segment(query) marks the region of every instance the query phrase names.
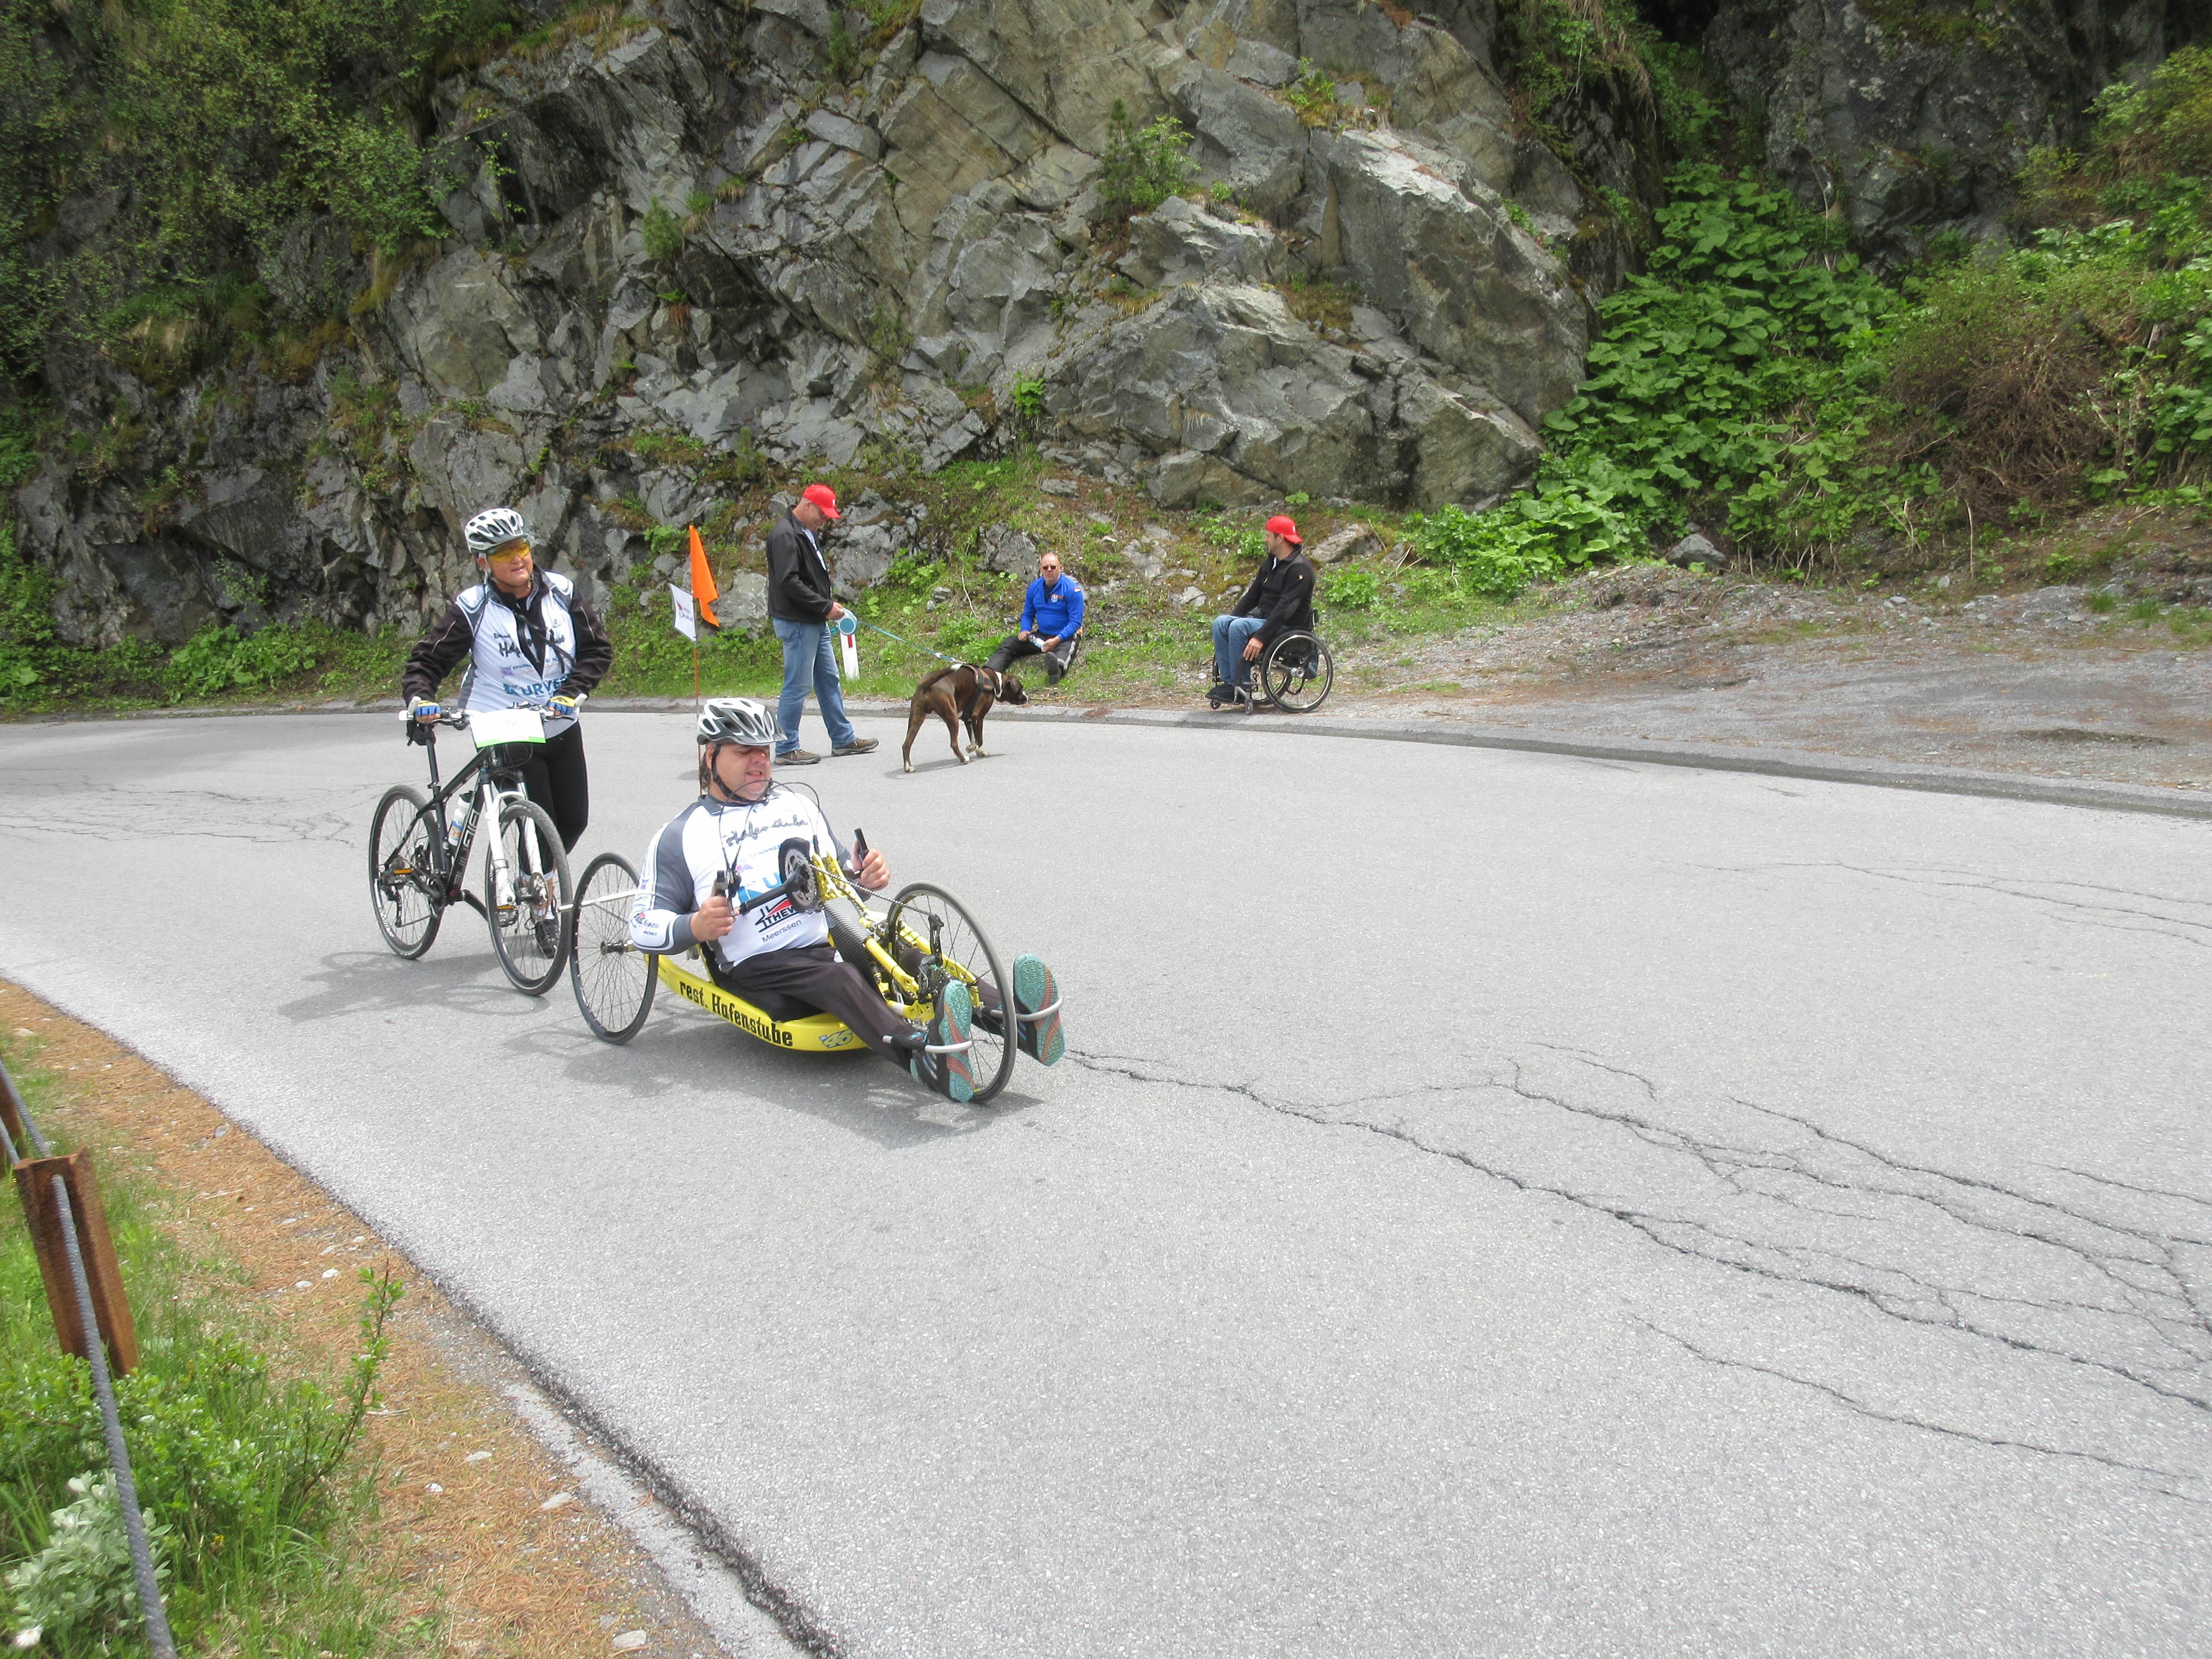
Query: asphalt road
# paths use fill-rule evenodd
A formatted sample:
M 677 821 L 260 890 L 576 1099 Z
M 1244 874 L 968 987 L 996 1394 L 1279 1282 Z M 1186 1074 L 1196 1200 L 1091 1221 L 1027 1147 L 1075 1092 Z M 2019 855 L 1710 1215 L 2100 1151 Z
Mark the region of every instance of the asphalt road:
M 2212 826 L 2202 822 L 1526 754 L 1329 738 L 1007 722 L 986 763 L 896 772 L 897 727 L 868 720 L 886 750 L 796 773 L 909 878 L 939 880 L 1061 976 L 1073 1052 L 981 1110 L 930 1099 L 873 1059 L 781 1054 L 668 999 L 626 1049 L 587 1036 L 565 988 L 535 1003 L 506 988 L 472 913 L 414 964 L 384 951 L 365 901 L 365 823 L 381 788 L 421 771 L 386 717 L 331 715 L 0 729 L 0 970 L 129 1042 L 209 1095 L 397 1240 L 688 1501 L 774 1592 L 787 1627 L 821 1651 L 860 1656 L 2182 1655 L 2212 1651 L 2212 1138 L 2207 1117 Z M 584 848 L 631 854 L 691 793 L 688 719 L 603 714 L 590 726 L 597 814 Z

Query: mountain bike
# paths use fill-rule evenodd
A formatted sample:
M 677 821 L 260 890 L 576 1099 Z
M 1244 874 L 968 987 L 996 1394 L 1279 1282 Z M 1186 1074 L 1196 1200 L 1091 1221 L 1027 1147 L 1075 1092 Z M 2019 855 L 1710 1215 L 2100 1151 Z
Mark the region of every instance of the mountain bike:
M 998 1095 L 1012 1075 L 1020 1025 L 1038 1025 L 1059 1012 L 1059 1001 L 1027 1013 L 1017 1008 L 1010 1027 L 1000 988 L 1010 987 L 1003 963 L 977 923 L 957 899 L 928 883 L 909 884 L 889 901 L 872 901 L 850 882 L 832 852 L 794 848 L 782 872 L 785 880 L 738 905 L 740 915 L 786 898 L 799 910 L 825 912 L 837 954 L 860 969 L 899 1018 L 921 1024 L 932 1018 L 939 994 L 955 981 L 969 988 L 976 1015 L 964 1051 L 977 1103 Z M 580 1010 L 594 1034 L 611 1042 L 626 1042 L 643 1026 L 659 985 L 773 1048 L 815 1053 L 864 1052 L 866 1046 L 841 1019 L 791 998 L 755 990 L 735 991 L 716 981 L 696 945 L 684 954 L 696 966 L 641 951 L 630 939 L 628 920 L 637 883 L 635 868 L 617 854 L 604 853 L 591 861 L 579 886 L 568 969 Z
M 470 714 L 461 710 L 441 711 L 434 723 L 403 717 L 409 740 L 428 750 L 430 797 L 405 784 L 392 787 L 380 800 L 372 818 L 368 866 L 371 900 L 380 930 L 390 948 L 404 959 L 417 959 L 430 948 L 448 906 L 464 902 L 485 916 L 500 968 L 520 991 L 541 995 L 556 981 L 567 960 L 572 888 L 562 840 L 549 814 L 526 798 L 520 775 L 532 745 L 544 742 L 542 708 Z M 469 731 L 477 751 L 447 782 L 441 783 L 435 738 L 438 727 Z M 464 885 L 475 836 L 485 822 L 495 827 L 484 859 L 482 899 Z

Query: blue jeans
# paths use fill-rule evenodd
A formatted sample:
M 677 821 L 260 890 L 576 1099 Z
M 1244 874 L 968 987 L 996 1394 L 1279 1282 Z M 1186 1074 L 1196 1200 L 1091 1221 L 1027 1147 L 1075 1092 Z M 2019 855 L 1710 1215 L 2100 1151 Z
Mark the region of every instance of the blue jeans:
M 833 747 L 843 747 L 854 741 L 855 732 L 843 709 L 841 682 L 834 657 L 833 630 L 828 623 L 808 623 L 773 617 L 772 625 L 782 645 L 784 677 L 778 714 L 784 740 L 775 750 L 780 757 L 799 748 L 799 726 L 811 680 Z
M 1212 624 L 1217 684 L 1233 685 L 1249 683 L 1251 665 L 1243 661 L 1243 653 L 1248 641 L 1267 624 L 1265 617 L 1217 616 Z

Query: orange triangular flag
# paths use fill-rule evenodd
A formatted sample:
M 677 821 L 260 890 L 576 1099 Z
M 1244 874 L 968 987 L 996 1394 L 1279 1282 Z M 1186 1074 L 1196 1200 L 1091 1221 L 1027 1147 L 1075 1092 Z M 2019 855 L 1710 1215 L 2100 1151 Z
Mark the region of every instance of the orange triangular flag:
M 688 527 L 692 591 L 700 618 L 708 625 L 719 628 L 719 622 L 711 607 L 719 592 L 709 568 L 701 537 L 695 526 Z

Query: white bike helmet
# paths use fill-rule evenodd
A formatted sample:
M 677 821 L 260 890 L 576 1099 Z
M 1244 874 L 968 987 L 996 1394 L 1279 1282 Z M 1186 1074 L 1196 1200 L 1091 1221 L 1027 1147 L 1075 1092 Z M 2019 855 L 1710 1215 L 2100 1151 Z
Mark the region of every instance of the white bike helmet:
M 519 514 L 508 507 L 500 507 L 482 511 L 468 520 L 465 527 L 465 538 L 470 553 L 478 558 L 489 556 L 496 548 L 518 539 L 527 539 L 531 534 L 527 525 Z
M 705 702 L 696 726 L 696 741 L 702 746 L 726 744 L 773 747 L 781 736 L 777 717 L 764 703 L 750 698 L 718 697 Z

